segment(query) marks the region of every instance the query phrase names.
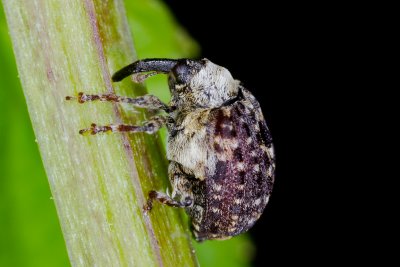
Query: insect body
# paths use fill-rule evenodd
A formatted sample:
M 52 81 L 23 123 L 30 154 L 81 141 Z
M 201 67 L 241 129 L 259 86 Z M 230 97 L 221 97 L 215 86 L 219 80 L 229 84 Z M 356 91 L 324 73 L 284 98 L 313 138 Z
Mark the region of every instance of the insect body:
M 153 199 L 173 207 L 184 207 L 191 219 L 194 236 L 198 241 L 210 239 L 226 239 L 248 230 L 261 215 L 268 201 L 273 186 L 275 165 L 271 136 L 258 103 L 254 96 L 234 79 L 228 70 L 213 63 L 206 59 L 200 60 L 182 59 L 178 60 L 164 59 L 145 59 L 126 66 L 113 75 L 113 81 L 117 82 L 130 75 L 134 75 L 134 80 L 141 81 L 152 75 L 160 73 L 168 74 L 168 81 L 172 97 L 169 105 L 162 103 L 157 97 L 149 95 L 135 98 L 127 98 L 109 94 L 101 95 L 86 95 L 80 92 L 78 101 L 82 103 L 87 101 L 98 100 L 130 103 L 139 107 L 164 110 L 167 115 L 154 117 L 140 126 L 124 125 L 92 126 L 79 132 L 93 134 L 109 131 L 122 131 L 155 133 L 165 123 L 168 130 L 168 140 L 167 155 L 169 162 L 169 177 L 173 190 L 171 197 L 163 192 L 151 191 L 145 209 L 150 211 Z

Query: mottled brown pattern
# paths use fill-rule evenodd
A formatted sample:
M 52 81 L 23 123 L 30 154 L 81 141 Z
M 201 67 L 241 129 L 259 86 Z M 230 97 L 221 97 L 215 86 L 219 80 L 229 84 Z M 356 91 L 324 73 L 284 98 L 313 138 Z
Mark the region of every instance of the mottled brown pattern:
M 255 100 L 250 101 L 247 97 L 250 93 L 244 89 L 244 98 L 228 106 L 214 109 L 210 113 L 209 125 L 207 125 L 207 134 L 210 139 L 204 143 L 213 145 L 209 148 L 209 153 L 233 155 L 232 159 L 224 161 L 217 161 L 214 174 L 209 173 L 205 181 L 205 196 L 201 196 L 204 212 L 200 220 L 196 214 L 195 209 L 188 209 L 194 224 L 200 225 L 199 231 L 194 229 L 196 239 L 201 240 L 213 238 L 225 238 L 239 234 L 249 229 L 261 214 L 267 203 L 266 198 L 272 190 L 272 177 L 268 177 L 267 171 L 273 160 L 261 149 L 259 145 L 271 146 L 271 138 L 265 121 L 257 121 L 255 113 L 260 112 L 259 105 Z M 244 170 L 238 170 L 236 164 L 243 163 Z M 231 146 L 233 139 L 238 142 L 236 149 Z M 230 109 L 230 117 L 226 116 L 223 109 Z M 253 129 L 256 124 L 260 127 L 260 132 Z M 253 170 L 255 164 L 258 164 L 258 172 Z M 261 198 L 259 205 L 255 205 L 255 200 Z M 251 144 L 246 143 L 249 137 L 253 140 Z M 197 198 L 195 193 L 195 205 L 199 205 L 196 200 Z M 217 136 L 220 142 L 214 142 Z M 250 102 L 255 109 L 249 107 Z M 218 195 L 218 200 L 212 197 Z M 251 157 L 251 152 L 256 155 Z

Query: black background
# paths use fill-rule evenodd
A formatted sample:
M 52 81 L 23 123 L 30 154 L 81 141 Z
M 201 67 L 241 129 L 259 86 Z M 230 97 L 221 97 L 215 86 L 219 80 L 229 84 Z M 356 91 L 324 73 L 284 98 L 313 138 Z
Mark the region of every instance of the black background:
M 362 204 L 348 200 L 347 196 L 357 176 L 347 165 L 356 165 L 351 146 L 356 146 L 355 142 L 349 146 L 347 142 L 356 138 L 350 130 L 358 121 L 357 114 L 347 113 L 349 106 L 354 105 L 357 88 L 357 68 L 361 49 L 355 41 L 363 30 L 363 23 L 351 18 L 354 10 L 346 5 L 340 6 L 297 3 L 272 4 L 266 1 L 262 6 L 253 1 L 244 2 L 204 1 L 183 1 L 165 0 L 178 20 L 199 43 L 202 49 L 202 56 L 229 69 L 234 77 L 240 80 L 258 99 L 273 136 L 277 158 L 276 182 L 270 202 L 261 218 L 249 232 L 258 247 L 253 266 L 281 266 L 285 264 L 317 264 L 323 266 L 328 263 L 358 262 L 366 259 L 365 252 L 359 245 L 372 236 L 367 234 L 352 220 L 359 211 Z

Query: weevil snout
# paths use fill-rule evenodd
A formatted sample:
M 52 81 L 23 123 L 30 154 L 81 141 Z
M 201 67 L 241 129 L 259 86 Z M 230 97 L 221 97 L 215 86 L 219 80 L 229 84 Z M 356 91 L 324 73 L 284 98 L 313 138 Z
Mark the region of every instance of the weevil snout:
M 126 66 L 115 73 L 112 77 L 113 82 L 118 82 L 131 75 L 141 73 L 148 72 L 152 72 L 168 74 L 172 69 L 178 62 L 178 60 L 170 59 L 143 59 L 145 60 L 140 60 Z
M 204 59 L 200 60 L 182 59 L 146 59 L 137 61 L 125 67 L 118 71 L 112 76 L 112 80 L 116 82 L 120 81 L 126 77 L 131 75 L 152 72 L 150 73 L 156 74 L 160 73 L 167 74 L 171 77 L 169 79 L 178 84 L 185 84 L 189 83 L 191 79 L 199 70 L 205 66 L 208 60 Z M 153 75 L 144 76 L 139 76 L 143 79 L 138 79 L 138 81 L 142 81 L 146 78 Z

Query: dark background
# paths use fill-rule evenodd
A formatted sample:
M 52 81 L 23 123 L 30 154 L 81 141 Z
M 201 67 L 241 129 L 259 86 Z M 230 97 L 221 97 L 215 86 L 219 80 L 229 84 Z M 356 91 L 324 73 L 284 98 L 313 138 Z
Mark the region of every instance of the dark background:
M 276 183 L 270 202 L 261 218 L 249 232 L 258 246 L 254 266 L 316 265 L 321 266 L 368 263 L 378 266 L 387 266 L 391 255 L 398 257 L 397 239 L 398 224 L 394 218 L 398 211 L 398 186 L 389 183 L 398 180 L 398 170 L 391 171 L 390 166 L 398 167 L 395 145 L 397 139 L 398 99 L 384 89 L 395 92 L 397 81 L 389 83 L 391 77 L 398 78 L 395 54 L 398 54 L 397 35 L 397 9 L 389 6 L 380 7 L 374 2 L 350 3 L 330 2 L 308 3 L 277 3 L 263 2 L 262 7 L 254 1 L 238 3 L 234 1 L 180 1 L 164 0 L 172 9 L 177 19 L 200 44 L 203 56 L 229 69 L 259 100 L 274 139 L 277 157 Z M 4 160 L 0 161 L 2 176 L 0 180 L 0 224 L 4 230 L 0 237 L 0 266 L 59 266 L 69 263 L 48 187 L 19 83 L 4 16 L 0 9 L 0 74 L 0 96 L 2 116 L 0 120 L 0 148 Z M 154 18 L 157 29 L 150 35 L 162 37 L 159 26 Z M 128 1 L 129 5 L 142 6 L 142 1 Z M 164 42 L 152 41 L 158 51 Z M 153 17 L 149 16 L 142 21 L 153 21 Z M 128 11 L 143 10 L 132 7 Z M 24 168 L 19 167 L 19 162 L 24 162 Z M 390 141 L 390 134 L 397 135 Z
M 222 1 L 203 1 L 199 2 L 166 0 L 178 20 L 199 43 L 202 49 L 202 56 L 229 69 L 234 77 L 242 81 L 245 87 L 252 91 L 259 101 L 273 136 L 277 158 L 276 182 L 270 202 L 261 218 L 249 232 L 258 247 L 254 266 L 281 266 L 286 263 L 307 264 L 360 261 L 354 249 L 367 238 L 351 219 L 358 211 L 358 204 L 347 201 L 346 196 L 351 189 L 353 171 L 348 168 L 347 163 L 352 154 L 346 141 L 355 139 L 349 128 L 358 121 L 342 119 L 357 89 L 354 80 L 348 79 L 356 75 L 355 66 L 359 51 L 354 41 L 364 28 L 349 17 L 352 13 L 348 6 L 308 5 L 283 3 L 279 4 L 263 3 L 263 7 L 252 1 L 248 3 L 230 1 L 223 6 Z

